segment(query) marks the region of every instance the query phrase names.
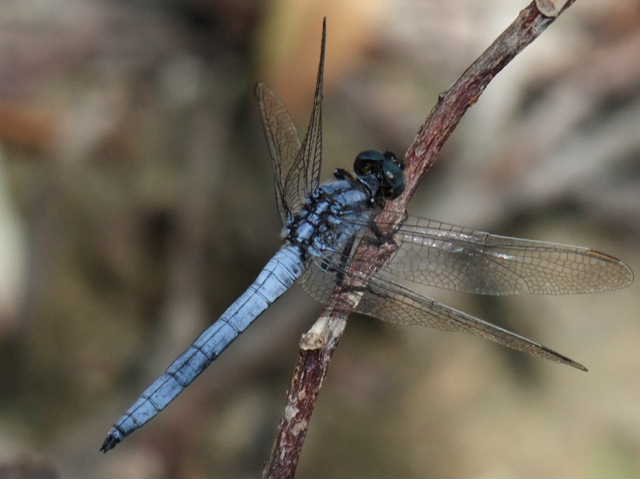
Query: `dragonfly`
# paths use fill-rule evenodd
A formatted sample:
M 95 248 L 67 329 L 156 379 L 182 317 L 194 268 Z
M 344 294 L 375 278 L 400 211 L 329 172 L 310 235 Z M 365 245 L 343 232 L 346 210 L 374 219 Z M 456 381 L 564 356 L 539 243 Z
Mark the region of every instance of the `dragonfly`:
M 496 235 L 430 219 L 411 216 L 403 212 L 404 220 L 387 234 L 377 217 L 388 202 L 398 197 L 405 189 L 404 164 L 394 153 L 366 150 L 356 156 L 352 173 L 337 168 L 331 181 L 319 184 L 323 147 L 322 110 L 326 35 L 326 19 L 323 23 L 319 65 L 311 114 L 304 137 L 300 139 L 286 106 L 273 91 L 260 82 L 256 88 L 261 117 L 273 169 L 276 204 L 283 226 L 284 244 L 268 262 L 248 289 L 155 380 L 111 428 L 101 448 L 105 453 L 156 416 L 197 378 L 205 369 L 267 309 L 298 280 L 314 299 L 329 302 L 336 288 L 356 290 L 361 298 L 353 311 L 398 324 L 426 326 L 446 331 L 464 331 L 510 348 L 586 371 L 586 366 L 537 342 L 422 295 L 413 286 L 425 285 L 471 293 L 490 295 L 591 293 L 626 287 L 633 281 L 633 271 L 618 258 L 589 248 Z M 360 245 L 379 245 L 393 243 L 394 251 L 384 264 L 367 265 L 355 253 Z

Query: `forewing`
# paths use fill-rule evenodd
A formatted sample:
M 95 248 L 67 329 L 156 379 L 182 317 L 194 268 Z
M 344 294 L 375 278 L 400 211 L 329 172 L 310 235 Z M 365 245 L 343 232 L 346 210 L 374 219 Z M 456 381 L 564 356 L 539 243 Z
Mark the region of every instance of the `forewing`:
M 323 138 L 322 125 L 323 82 L 326 41 L 326 18 L 323 22 L 320 59 L 315 89 L 313 106 L 309 122 L 303 142 L 290 169 L 286 173 L 284 184 L 284 194 L 285 202 L 295 211 L 301 207 L 306 196 L 318 187 L 322 160 L 322 142 Z
M 276 203 L 283 225 L 288 221 L 289 217 L 293 212 L 293 205 L 287 202 L 285 191 L 285 181 L 294 164 L 301 145 L 297 132 L 287 108 L 274 92 L 263 83 L 259 83 L 256 88 L 256 93 L 260 109 L 263 127 L 272 163 Z
M 498 295 L 527 294 L 549 294 L 553 295 L 597 292 L 627 287 L 633 280 L 633 272 L 627 265 L 617 258 L 589 248 L 496 235 L 425 218 L 408 217 L 392 237 L 400 247 L 382 269 L 396 277 L 420 284 L 479 294 Z

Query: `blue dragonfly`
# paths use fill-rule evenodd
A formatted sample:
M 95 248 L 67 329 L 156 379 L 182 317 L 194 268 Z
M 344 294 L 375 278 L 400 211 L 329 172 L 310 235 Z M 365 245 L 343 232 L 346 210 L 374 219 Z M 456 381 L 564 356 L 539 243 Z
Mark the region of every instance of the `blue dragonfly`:
M 588 248 L 495 235 L 425 218 L 412 217 L 403 212 L 404 221 L 388 236 L 382 233 L 384 226 L 376 217 L 388 201 L 398 197 L 405 188 L 403 161 L 390 152 L 364 151 L 355 158 L 353 174 L 341 169 L 335 171 L 333 180 L 319 184 L 322 156 L 322 110 L 326 28 L 323 22 L 321 50 L 312 111 L 304 139 L 300 140 L 290 116 L 282 101 L 264 84 L 258 84 L 256 91 L 274 174 L 276 205 L 284 227 L 284 244 L 266 265 L 246 291 L 172 363 L 164 373 L 150 385 L 110 430 L 100 450 L 106 452 L 157 415 L 198 377 L 241 333 L 298 280 L 309 294 L 320 301 L 327 302 L 336 288 L 357 290 L 362 297 L 354 311 L 399 324 L 427 326 L 446 331 L 464 331 L 510 348 L 586 371 L 583 365 L 539 343 L 419 294 L 411 285 L 425 285 L 485 295 L 590 293 L 626 287 L 633 281 L 633 271 L 616 257 Z M 380 245 L 386 242 L 394 243 L 395 249 L 388 261 L 379 265 L 357 264 L 355 252 L 360 245 Z

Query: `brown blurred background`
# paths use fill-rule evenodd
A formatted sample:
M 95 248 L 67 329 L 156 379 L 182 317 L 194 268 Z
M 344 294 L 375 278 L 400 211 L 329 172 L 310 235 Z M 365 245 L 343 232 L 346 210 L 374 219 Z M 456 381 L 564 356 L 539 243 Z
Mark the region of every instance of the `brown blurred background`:
M 156 376 L 245 289 L 279 245 L 279 225 L 272 197 L 272 176 L 252 91 L 256 80 L 266 80 L 284 99 L 303 128 L 311 102 L 322 16 L 328 16 L 324 179 L 337 167 L 350 168 L 353 156 L 362 149 L 385 148 L 403 153 L 436 99 L 526 5 L 527 1 L 332 1 L 142 0 L 132 1 L 4 0 L 0 24 L 0 473 L 148 475 L 256 475 L 267 457 L 281 412 L 300 334 L 311 325 L 321 308 L 296 288 L 275 305 L 165 412 L 105 456 L 97 451 L 110 426 Z M 299 475 L 630 476 L 640 474 L 640 301 L 637 284 L 624 291 L 572 297 L 486 298 L 435 290 L 437 299 L 533 337 L 589 366 L 587 374 L 510 351 L 472 337 L 426 330 L 396 328 L 360 317 L 353 318 L 333 361 L 302 457 Z M 587 245 L 622 258 L 640 273 L 640 5 L 637 0 L 579 1 L 499 75 L 464 119 L 412 203 L 410 212 L 508 235 Z

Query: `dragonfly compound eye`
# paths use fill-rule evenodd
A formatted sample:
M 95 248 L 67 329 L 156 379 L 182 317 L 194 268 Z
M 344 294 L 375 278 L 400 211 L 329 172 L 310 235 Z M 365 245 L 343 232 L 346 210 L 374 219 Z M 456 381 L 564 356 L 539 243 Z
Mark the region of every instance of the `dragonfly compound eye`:
M 354 163 L 354 172 L 359 176 L 363 176 L 369 174 L 377 174 L 380 170 L 382 163 L 386 160 L 383 154 L 375 150 L 367 150 L 358 154 Z
M 389 199 L 393 199 L 399 196 L 403 192 L 405 187 L 404 168 L 403 162 L 390 152 L 384 152 L 384 160 L 382 164 L 382 188 L 384 196 Z
M 393 199 L 400 195 L 404 190 L 405 185 L 404 176 L 404 164 L 396 155 L 388 151 L 383 153 L 373 150 L 367 150 L 358 154 L 354 163 L 354 170 L 357 175 L 361 177 L 367 175 L 374 175 L 379 183 L 380 193 L 386 199 Z

